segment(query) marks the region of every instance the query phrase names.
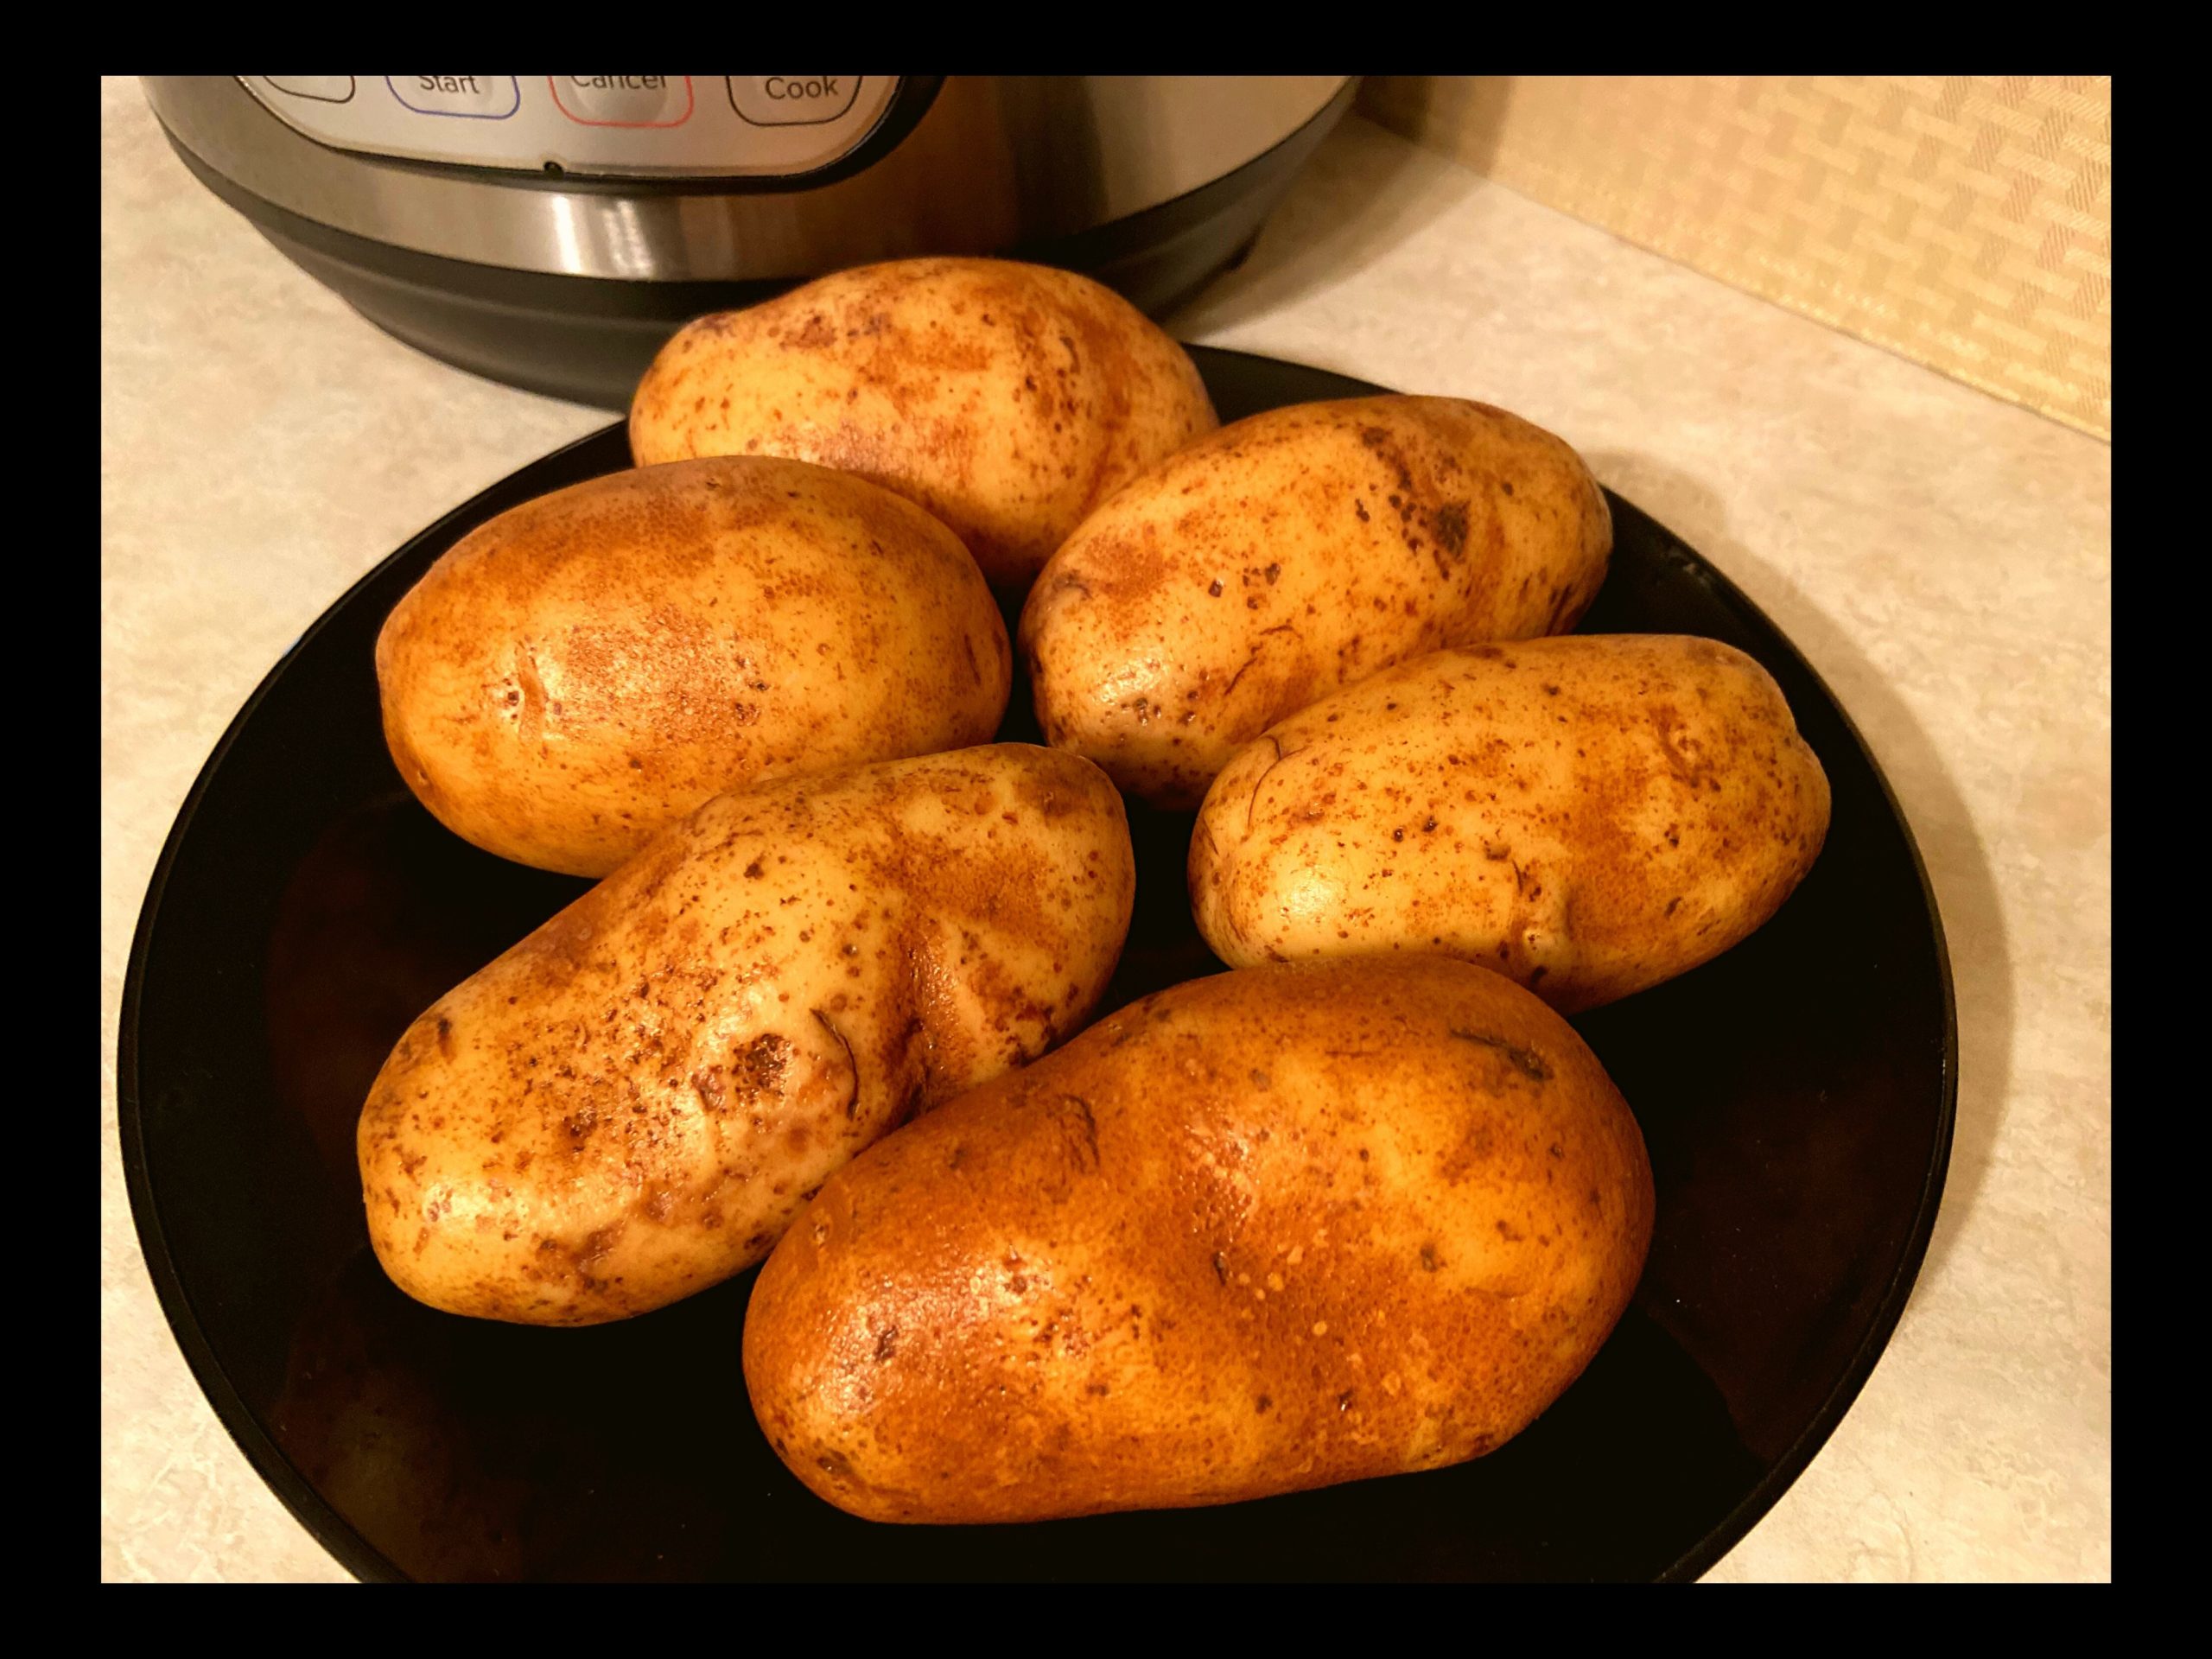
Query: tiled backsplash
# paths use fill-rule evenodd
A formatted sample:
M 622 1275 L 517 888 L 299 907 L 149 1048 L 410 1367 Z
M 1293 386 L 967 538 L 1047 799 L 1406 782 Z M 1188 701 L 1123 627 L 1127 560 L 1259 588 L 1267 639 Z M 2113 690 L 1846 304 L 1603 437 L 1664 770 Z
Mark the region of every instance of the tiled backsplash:
M 2098 435 L 2110 438 L 2110 82 L 2108 77 L 1369 77 L 1360 108 L 1382 124 L 1535 199 L 1713 276 Z

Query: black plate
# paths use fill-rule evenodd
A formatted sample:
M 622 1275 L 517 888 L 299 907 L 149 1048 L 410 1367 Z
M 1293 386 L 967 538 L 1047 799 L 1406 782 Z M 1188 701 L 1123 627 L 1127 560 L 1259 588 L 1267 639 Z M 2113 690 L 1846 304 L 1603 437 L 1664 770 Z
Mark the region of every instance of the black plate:
M 131 1202 L 155 1287 L 194 1372 L 245 1453 L 300 1520 L 354 1573 L 370 1579 L 1680 1579 L 1697 1576 L 1745 1534 L 1808 1461 L 1858 1393 L 1897 1321 L 1927 1245 L 1948 1162 L 1955 1096 L 1955 1027 L 1943 931 L 1910 832 L 1873 759 L 1806 661 L 1739 591 L 1662 526 L 1616 498 L 1614 566 L 1586 630 L 1701 633 L 1745 649 L 1775 675 L 1833 784 L 1833 826 L 1816 868 L 1773 923 L 1716 963 L 1577 1021 L 1639 1115 L 1657 1176 L 1657 1230 L 1637 1301 L 1592 1368 L 1535 1427 L 1473 1465 L 1221 1509 L 1122 1516 L 1020 1528 L 899 1529 L 854 1521 L 812 1497 L 780 1467 L 754 1426 L 739 1369 L 741 1322 L 752 1274 L 637 1321 L 575 1332 L 502 1326 L 435 1313 L 394 1291 L 368 1253 L 353 1154 L 354 1119 L 374 1072 L 410 1018 L 586 887 L 500 861 L 442 830 L 404 789 L 381 741 L 371 645 L 389 607 L 458 537 L 512 505 L 629 462 L 619 424 L 524 468 L 428 529 L 346 594 L 274 668 L 219 744 L 180 813 L 148 891 L 124 988 L 118 1074 L 121 1135 Z M 1109 1005 L 1217 968 L 1191 925 L 1182 868 L 1190 817 L 1132 813 L 1140 860 L 1139 911 Z M 1200 348 L 1194 353 L 1224 416 L 1376 388 L 1274 360 Z

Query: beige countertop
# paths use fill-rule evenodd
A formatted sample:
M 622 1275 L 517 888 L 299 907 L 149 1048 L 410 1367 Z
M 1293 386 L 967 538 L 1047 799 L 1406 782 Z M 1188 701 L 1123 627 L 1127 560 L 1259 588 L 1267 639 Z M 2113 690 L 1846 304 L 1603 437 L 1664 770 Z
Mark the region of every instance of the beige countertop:
M 1789 632 L 1847 706 L 1888 772 L 1919 839 L 1948 925 L 1959 1004 L 1961 1083 L 1950 1180 L 1927 1262 L 1891 1345 L 1839 1431 L 1778 1505 L 1710 1575 L 1719 1580 L 2098 1579 L 2110 1576 L 2110 449 L 2103 444 L 1664 262 L 1355 121 L 1333 137 L 1271 222 L 1252 260 L 1172 321 L 1180 336 L 1325 365 L 1407 390 L 1471 396 L 1507 405 L 1571 439 L 1605 481 L 1700 548 Z M 199 1392 L 161 1315 L 140 1255 L 120 1173 L 113 1092 L 117 1017 L 132 926 L 162 841 L 192 780 L 227 722 L 277 656 L 355 579 L 447 508 L 609 416 L 470 378 L 384 337 L 282 258 L 175 162 L 130 79 L 102 88 L 103 774 L 101 1032 L 101 1570 L 104 1580 L 341 1580 L 345 1575 L 255 1476 Z

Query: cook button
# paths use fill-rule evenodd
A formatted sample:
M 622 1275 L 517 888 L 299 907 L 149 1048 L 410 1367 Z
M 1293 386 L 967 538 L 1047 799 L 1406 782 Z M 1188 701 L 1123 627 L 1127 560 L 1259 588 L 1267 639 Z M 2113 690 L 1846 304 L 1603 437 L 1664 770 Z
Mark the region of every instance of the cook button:
M 571 119 L 583 124 L 632 127 L 671 127 L 682 124 L 692 113 L 692 85 L 689 76 L 549 76 L 556 105 Z
M 743 119 L 755 125 L 815 124 L 835 121 L 852 108 L 858 96 L 861 76 L 812 76 L 725 77 L 733 105 Z
M 275 90 L 292 97 L 339 104 L 351 101 L 355 91 L 355 78 L 348 76 L 264 76 L 264 82 Z
M 410 111 L 428 115 L 502 120 L 514 114 L 519 104 L 519 89 L 513 76 L 454 75 L 435 76 L 385 76 L 395 98 Z

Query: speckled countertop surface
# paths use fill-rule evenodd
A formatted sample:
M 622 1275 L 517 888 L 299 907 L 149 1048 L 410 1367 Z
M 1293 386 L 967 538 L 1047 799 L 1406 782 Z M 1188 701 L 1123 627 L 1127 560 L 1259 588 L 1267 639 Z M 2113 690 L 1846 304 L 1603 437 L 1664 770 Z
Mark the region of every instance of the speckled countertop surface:
M 1805 1475 L 1711 1576 L 1719 1580 L 2098 1579 L 2110 1576 L 2110 448 L 1641 251 L 1355 121 L 1334 137 L 1271 223 L 1253 259 L 1171 323 L 1181 337 L 1305 360 L 1408 390 L 1468 395 L 1508 405 L 1571 439 L 1606 482 L 1703 550 L 1792 635 L 1863 729 L 1906 808 L 1941 899 L 1957 981 L 1961 1074 L 1956 1146 L 1933 1248 L 1892 1344 L 1845 1421 Z M 118 1150 L 113 1080 L 117 1016 L 132 927 L 164 834 L 211 746 L 273 661 L 346 587 L 419 528 L 511 470 L 609 419 L 451 371 L 381 335 L 285 261 L 184 173 L 128 79 L 102 86 L 102 307 L 101 1571 L 104 1580 L 321 1580 L 346 1576 L 254 1475 L 194 1384 L 156 1303 L 130 1220 Z

